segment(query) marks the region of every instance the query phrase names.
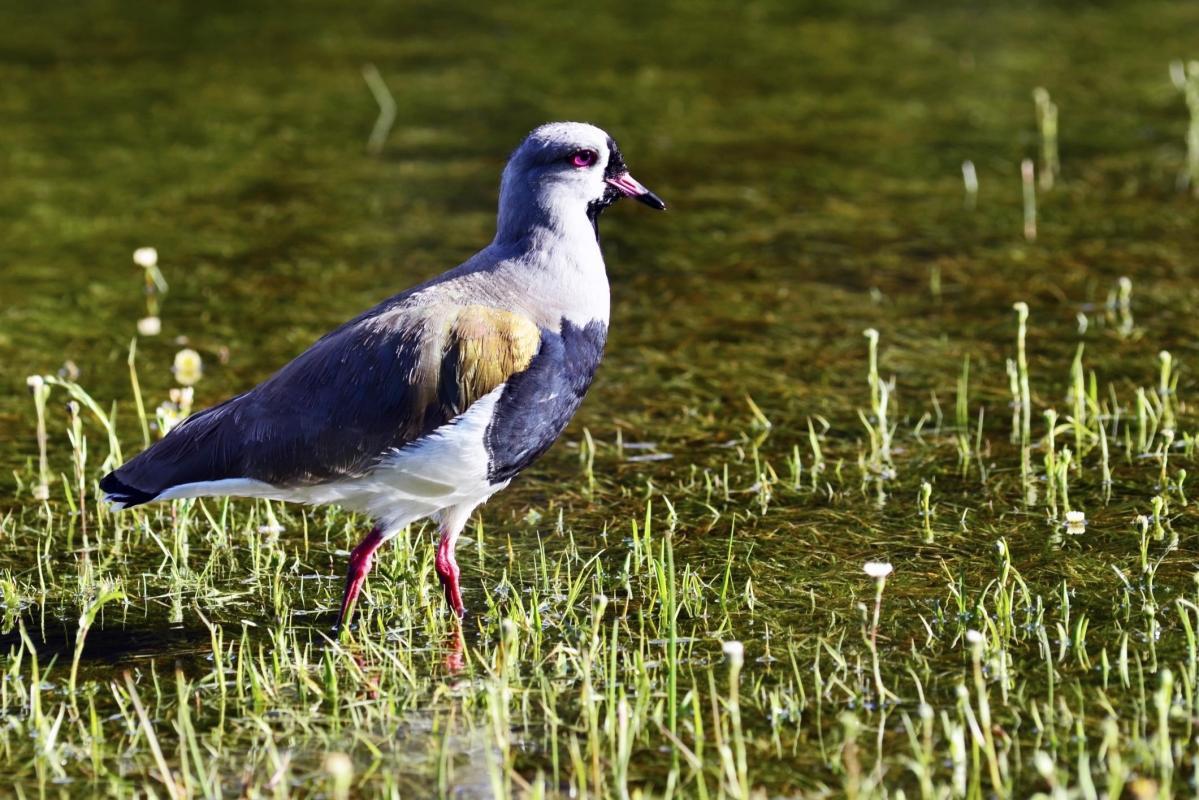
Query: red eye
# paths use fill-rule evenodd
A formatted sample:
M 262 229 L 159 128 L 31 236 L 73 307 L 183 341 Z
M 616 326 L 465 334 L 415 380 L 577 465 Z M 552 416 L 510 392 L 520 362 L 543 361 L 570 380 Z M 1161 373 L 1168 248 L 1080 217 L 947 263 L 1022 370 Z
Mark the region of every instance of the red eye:
M 578 168 L 586 168 L 596 163 L 597 155 L 594 151 L 588 150 L 580 150 L 571 155 L 571 161 L 572 165 Z

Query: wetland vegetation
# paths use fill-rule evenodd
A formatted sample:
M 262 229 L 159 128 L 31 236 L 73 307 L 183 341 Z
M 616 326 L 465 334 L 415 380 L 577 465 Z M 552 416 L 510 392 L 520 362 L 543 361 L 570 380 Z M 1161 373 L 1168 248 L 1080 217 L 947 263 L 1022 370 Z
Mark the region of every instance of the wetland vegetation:
M 1193 39 L 1199 8 L 1179 3 L 954 5 L 862 3 L 608 4 L 593 11 L 458 4 L 198 8 L 180 4 L 8 7 L 0 37 L 0 147 L 5 165 L 0 280 L 0 778 L 15 796 L 216 797 L 1164 797 L 1194 794 L 1199 776 L 1199 535 L 1192 486 L 1199 468 L 1195 329 L 1199 91 Z M 529 127 L 550 118 L 588 118 L 616 134 L 633 171 L 672 205 L 667 216 L 610 211 L 602 223 L 615 309 L 608 358 L 580 415 L 554 450 L 483 509 L 458 550 L 469 614 L 460 632 L 445 611 L 433 565 L 433 529 L 415 525 L 381 551 L 349 636 L 330 635 L 348 554 L 367 524 L 344 513 L 246 501 L 179 501 L 113 516 L 97 504 L 96 479 L 184 414 L 251 386 L 329 328 L 381 298 L 458 262 L 490 237 L 497 167 Z M 375 129 L 381 80 L 396 103 L 386 138 Z

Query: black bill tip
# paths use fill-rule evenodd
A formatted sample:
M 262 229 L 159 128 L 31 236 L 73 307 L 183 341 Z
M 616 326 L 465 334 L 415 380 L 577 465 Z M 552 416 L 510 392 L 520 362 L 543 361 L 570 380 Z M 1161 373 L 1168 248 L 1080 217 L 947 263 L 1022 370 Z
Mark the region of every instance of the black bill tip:
M 661 198 L 651 191 L 647 191 L 641 194 L 634 196 L 634 199 L 656 210 L 666 210 L 667 205 Z

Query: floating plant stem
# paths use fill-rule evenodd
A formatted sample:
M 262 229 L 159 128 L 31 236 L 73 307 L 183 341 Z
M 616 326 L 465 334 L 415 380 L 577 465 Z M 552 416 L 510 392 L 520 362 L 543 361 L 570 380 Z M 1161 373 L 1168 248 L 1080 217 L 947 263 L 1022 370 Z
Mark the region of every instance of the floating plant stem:
M 1172 355 L 1167 351 L 1163 349 L 1159 354 L 1160 369 L 1159 376 L 1159 382 L 1157 392 L 1161 407 L 1160 416 L 1160 427 L 1162 432 L 1174 432 L 1176 425 L 1175 412 L 1174 408 L 1175 404 L 1174 400 L 1177 384 L 1177 376 L 1174 372 Z
M 1016 360 L 1008 358 L 1006 362 L 1006 371 L 1009 381 L 1009 388 L 1011 399 L 1009 405 L 1012 410 L 1012 415 L 1009 439 L 1011 443 L 1016 444 L 1021 441 L 1021 422 L 1022 412 L 1021 395 L 1018 364 Z
M 593 437 L 589 429 L 585 427 L 583 431 L 583 441 L 580 447 L 580 462 L 582 463 L 587 482 L 587 492 L 588 496 L 593 495 L 595 490 L 595 483 L 594 464 L 596 452 L 596 445 Z
M 51 389 L 43 377 L 38 375 L 34 375 L 27 378 L 27 383 L 34 400 L 36 416 L 36 436 L 38 448 L 38 482 L 33 489 L 33 497 L 38 500 L 44 501 L 49 498 L 49 472 L 47 451 L 48 441 L 46 422 L 46 402 L 50 394 Z
M 1109 453 L 1108 436 L 1105 424 L 1101 417 L 1099 420 L 1099 438 L 1101 458 L 1102 482 L 1105 502 L 1110 499 L 1112 484 L 1112 474 L 1110 464 Z
M 350 757 L 344 753 L 334 751 L 326 756 L 323 765 L 329 789 L 328 795 L 335 800 L 345 800 L 349 798 L 353 780 L 353 763 Z
M 1189 122 L 1186 137 L 1186 167 L 1179 177 L 1180 188 L 1185 189 L 1189 188 L 1195 196 L 1199 198 L 1199 61 L 1189 61 L 1185 65 L 1181 62 L 1171 63 L 1171 77 L 1176 87 L 1183 93 L 1189 114 Z
M 808 437 L 809 445 L 812 451 L 813 459 L 812 467 L 809 471 L 811 476 L 812 488 L 816 488 L 819 475 L 825 470 L 826 466 L 819 440 L 819 436 L 816 432 L 812 419 L 808 416 L 807 421 Z
M 1156 757 L 1162 781 L 1160 796 L 1165 797 L 1173 796 L 1170 789 L 1174 768 L 1174 742 L 1171 736 L 1170 718 L 1174 703 L 1174 683 L 1172 670 L 1167 667 L 1159 671 L 1159 689 L 1153 693 L 1153 704 L 1157 713 L 1156 731 L 1153 737 L 1156 753 Z
M 158 251 L 152 247 L 140 247 L 133 254 L 133 262 L 143 270 L 144 291 L 146 306 L 146 316 L 138 321 L 138 333 L 145 336 L 157 336 L 161 329 L 160 304 L 161 296 L 166 294 L 169 287 L 158 265 Z
M 919 492 L 918 499 L 918 505 L 919 513 L 922 519 L 924 534 L 924 542 L 931 545 L 934 541 L 934 535 L 931 524 L 933 510 L 931 502 L 932 490 L 932 485 L 927 481 L 922 481 Z
M 68 693 L 74 703 L 76 696 L 76 690 L 79 665 L 82 657 L 86 637 L 97 616 L 104 606 L 113 601 L 124 599 L 124 593 L 116 589 L 108 589 L 99 595 L 87 605 L 78 620 L 78 625 L 75 647 L 68 684 L 69 689 Z
M 1060 167 L 1058 147 L 1058 110 L 1056 104 L 1051 100 L 1049 92 L 1044 87 L 1037 87 L 1033 93 L 1037 115 L 1037 120 L 1041 146 L 1041 170 L 1039 183 L 1042 190 L 1047 191 L 1052 189 L 1056 179 L 1060 174 Z
M 1166 532 L 1166 528 L 1163 522 L 1166 518 L 1168 507 L 1168 500 L 1162 495 L 1156 495 L 1151 500 L 1153 531 L 1154 540 L 1160 541 L 1165 538 Z
M 891 386 L 880 378 L 878 367 L 878 350 L 879 332 L 872 328 L 863 332 L 869 343 L 868 382 L 871 394 L 871 415 L 869 419 L 859 413 L 870 437 L 871 445 L 870 467 L 875 474 L 884 478 L 895 477 L 891 455 L 891 445 L 892 431 L 888 414 Z
M 122 463 L 122 452 L 116 430 L 110 415 L 104 411 L 94 399 L 78 384 L 66 379 L 51 375 L 46 375 L 43 379 L 47 384 L 60 387 L 66 390 L 72 399 L 88 409 L 107 435 L 109 452 L 105 459 L 100 465 L 102 469 L 110 469 Z
M 1045 441 L 1045 454 L 1044 459 L 1046 482 L 1046 496 L 1045 501 L 1050 510 L 1052 517 L 1056 518 L 1058 510 L 1057 504 L 1059 485 L 1058 454 L 1056 447 L 1056 433 L 1058 416 L 1055 409 L 1047 409 L 1044 413 L 1047 423 L 1047 435 Z
M 371 155 L 378 155 L 382 152 L 384 145 L 396 118 L 397 104 L 378 69 L 372 64 L 365 64 L 362 69 L 362 75 L 371 93 L 379 107 L 379 113 L 368 139 L 367 150 Z
M 1084 350 L 1084 343 L 1079 343 L 1071 369 L 1071 379 L 1072 423 L 1074 434 L 1076 452 L 1081 456 L 1085 452 L 1084 448 L 1089 439 L 1087 397 L 1084 368 L 1082 359 Z
M 875 595 L 871 625 L 867 642 L 872 657 L 873 675 L 880 709 L 884 706 L 888 698 L 898 699 L 896 695 L 886 689 L 882 678 L 877 643 L 878 631 L 882 598 L 887 578 L 893 571 L 892 564 L 885 562 L 867 562 L 863 568 L 864 572 L 875 581 Z
M 1117 329 L 1122 338 L 1126 338 L 1132 334 L 1134 327 L 1131 305 L 1132 291 L 1132 280 L 1126 276 L 1118 279 L 1118 290 L 1116 302 L 1116 307 L 1119 317 L 1119 324 Z
M 965 198 L 964 203 L 967 210 L 972 210 L 976 208 L 979 188 L 977 173 L 974 163 L 970 160 L 967 160 L 962 163 L 962 174 L 965 193 Z
M 964 470 L 968 464 L 971 453 L 970 437 L 969 396 L 970 356 L 966 354 L 963 359 L 961 371 L 958 378 L 955 411 L 958 451 L 960 463 Z
M 138 417 L 143 436 L 143 446 L 148 447 L 151 443 L 151 438 L 149 424 L 145 409 L 144 401 L 136 367 L 136 357 L 137 337 L 132 337 L 130 344 L 127 362 L 129 368 L 131 385 Z
M 1156 435 L 1158 424 L 1158 415 L 1154 410 L 1148 398 L 1148 394 L 1143 387 L 1138 387 L 1136 391 L 1137 430 L 1136 451 L 1139 456 L 1148 453 L 1149 445 Z
M 87 440 L 83 433 L 82 420 L 80 416 L 81 406 L 76 400 L 72 400 L 67 403 L 67 408 L 69 415 L 68 439 L 72 447 L 72 460 L 80 524 L 84 539 L 85 549 L 88 543 L 87 536 L 86 493 L 87 485 Z
M 984 636 L 979 632 L 970 630 L 967 634 L 967 641 L 970 646 L 974 680 L 974 686 L 978 709 L 977 723 L 971 726 L 977 738 L 981 738 L 981 743 L 986 759 L 993 792 L 998 796 L 1007 796 L 1006 787 L 1002 779 L 1002 771 L 996 749 L 987 687 L 982 665 L 982 657 L 984 645 Z M 968 692 L 963 702 L 969 707 Z
M 1024 159 L 1021 164 L 1021 172 L 1023 191 L 1023 211 L 1024 225 L 1023 229 L 1024 237 L 1027 241 L 1035 241 L 1037 237 L 1037 218 L 1035 172 L 1034 162 L 1030 159 Z
M 732 728 L 734 770 L 728 777 L 734 796 L 742 800 L 749 800 L 750 792 L 748 777 L 747 755 L 741 717 L 740 694 L 740 675 L 744 660 L 744 647 L 740 641 L 729 641 L 722 646 L 728 664 L 729 690 L 727 706 Z
M 167 764 L 149 716 L 141 700 L 131 673 L 127 671 L 124 675 L 124 681 L 143 734 L 150 749 L 159 772 L 159 776 L 172 800 L 184 796 L 175 778 Z
M 673 545 L 673 526 L 669 526 L 663 539 L 667 576 L 666 610 L 668 615 L 667 685 L 669 729 L 672 735 L 678 737 L 678 690 L 679 654 L 678 649 L 679 641 L 677 625 L 678 617 L 675 563 Z
M 1026 498 L 1031 488 L 1031 403 L 1026 346 L 1027 322 L 1029 311 L 1027 304 L 1023 302 L 1016 302 L 1013 307 L 1017 313 L 1018 322 L 1016 371 L 1013 386 L 1018 391 L 1017 406 L 1020 417 L 1020 434 L 1022 482 L 1025 488 Z
M 1068 447 L 1064 447 L 1057 462 L 1057 485 L 1059 494 L 1064 512 L 1067 514 L 1072 510 L 1069 497 L 1069 473 L 1073 459 L 1073 455 L 1071 451 Z

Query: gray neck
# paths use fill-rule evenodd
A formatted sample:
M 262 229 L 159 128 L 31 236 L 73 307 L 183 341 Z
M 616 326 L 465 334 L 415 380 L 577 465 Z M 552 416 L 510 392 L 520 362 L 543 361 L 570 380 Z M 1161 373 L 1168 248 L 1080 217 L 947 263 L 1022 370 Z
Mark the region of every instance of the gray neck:
M 609 292 L 604 260 L 585 206 L 575 202 L 552 202 L 553 191 L 535 193 L 513 181 L 506 172 L 502 184 L 496 236 L 492 244 L 464 266 L 470 272 L 479 271 L 490 276 L 473 291 L 497 294 L 492 300 L 502 307 L 521 311 L 544 327 L 555 330 L 565 318 L 580 327 L 595 319 L 606 324 L 609 316 Z M 550 200 L 537 202 L 539 196 Z
M 586 202 L 555 192 L 553 186 L 533 187 L 527 182 L 527 178 L 515 176 L 509 168 L 504 173 L 501 184 L 496 236 L 493 244 L 506 248 L 523 249 L 530 246 L 565 246 L 574 249 L 599 251 L 594 228 L 587 214 Z

